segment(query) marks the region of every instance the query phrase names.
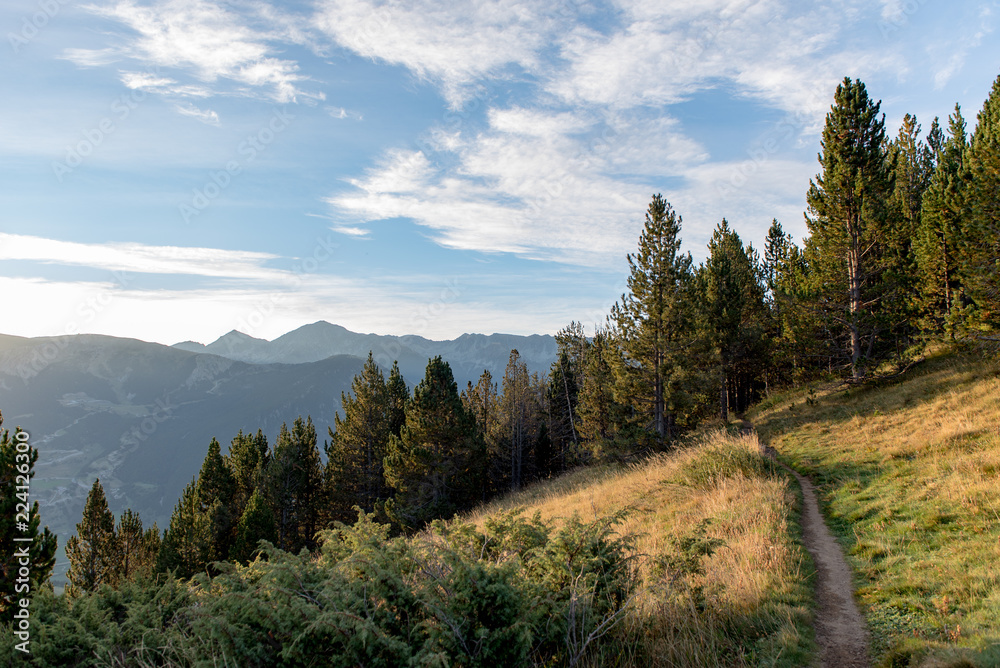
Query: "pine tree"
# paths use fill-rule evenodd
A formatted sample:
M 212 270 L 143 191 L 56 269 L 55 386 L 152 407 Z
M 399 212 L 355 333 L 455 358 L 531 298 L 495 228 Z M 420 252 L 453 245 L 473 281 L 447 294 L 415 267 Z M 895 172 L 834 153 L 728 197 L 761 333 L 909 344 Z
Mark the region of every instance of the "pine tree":
M 30 485 L 25 482 L 30 481 L 39 451 L 30 446 L 28 434 L 17 428 L 12 437 L 7 429 L 0 431 L 0 616 L 9 619 L 6 613 L 16 607 L 20 599 L 30 599 L 39 588 L 47 582 L 54 566 L 57 547 L 56 536 L 47 529 L 41 530 L 38 503 L 34 502 L 26 511 L 17 504 L 29 504 Z M 25 579 L 20 574 L 21 560 L 26 551 L 30 568 L 29 576 Z M 4 419 L 0 414 L 0 428 Z M 29 539 L 21 542 L 15 538 Z
M 921 127 L 914 115 L 906 114 L 897 137 L 889 146 L 888 159 L 893 171 L 894 190 L 887 210 L 887 224 L 880 238 L 883 248 L 882 271 L 883 277 L 879 308 L 885 315 L 884 319 L 889 325 L 887 333 L 894 335 L 898 341 L 897 347 L 902 347 L 916 330 L 919 296 L 919 281 L 914 244 L 921 226 L 922 201 L 934 171 L 934 153 L 930 146 L 920 138 Z
M 374 361 L 371 351 L 362 372 L 354 377 L 350 394 L 342 393 L 341 399 L 344 417 L 337 413 L 334 418 L 336 430 L 328 429 L 330 440 L 326 447 L 327 461 L 325 475 L 331 507 L 331 518 L 346 523 L 357 513 L 351 509 L 357 504 L 367 513 L 374 511 L 377 501 L 388 499 L 389 491 L 384 479 L 383 463 L 392 429 L 393 414 L 388 391 L 382 372 Z
M 261 484 L 263 472 L 267 468 L 268 458 L 268 443 L 265 435 L 258 429 L 256 435 L 244 434 L 241 429 L 232 441 L 225 461 L 233 477 L 235 488 L 231 509 L 235 518 L 241 516 L 250 498 Z
M 211 525 L 212 539 L 212 555 L 215 560 L 226 560 L 232 540 L 232 534 L 239 516 L 234 514 L 235 507 L 233 503 L 237 490 L 236 481 L 221 453 L 221 446 L 214 437 L 211 441 L 198 477 L 197 489 L 199 506 L 199 512 L 207 516 Z
M 438 356 L 429 361 L 424 377 L 414 389 L 413 397 L 407 405 L 406 421 L 399 438 L 392 438 L 385 462 L 386 480 L 395 491 L 395 496 L 386 505 L 387 514 L 402 527 L 413 531 L 434 518 L 447 517 L 481 499 L 485 464 L 485 453 L 482 439 L 477 430 L 474 418 L 463 406 L 449 365 Z
M 764 289 L 759 278 L 756 255 L 751 246 L 744 248 L 738 235 L 729 228 L 727 220 L 723 220 L 714 232 L 709 244 L 709 256 L 699 273 L 701 300 L 705 324 L 704 339 L 712 343 L 718 373 L 720 417 L 727 423 L 731 405 L 741 411 L 746 408 L 754 397 L 754 386 L 769 362 L 764 336 L 765 320 Z
M 977 126 L 970 138 L 967 154 L 968 183 L 964 208 L 967 228 L 964 238 L 966 245 L 963 266 L 968 296 L 975 305 L 974 317 L 969 323 L 969 331 L 974 339 L 995 344 L 1000 343 L 1000 195 L 1000 91 L 1000 76 L 998 76 L 977 118 Z
M 577 384 L 582 378 L 584 368 L 583 361 L 575 362 L 570 358 L 568 351 L 563 350 L 558 353 L 557 359 L 551 366 L 546 394 L 547 420 L 548 426 L 547 433 L 552 449 L 550 455 L 539 460 L 540 475 L 546 475 L 559 470 L 564 470 L 567 458 L 571 459 L 579 449 L 579 389 Z M 573 368 L 579 364 L 579 372 Z
M 934 140 L 938 147 L 935 153 L 935 169 L 922 201 L 920 225 L 915 239 L 915 253 L 918 269 L 921 306 L 926 316 L 925 327 L 938 332 L 946 332 L 954 336 L 952 313 L 960 311 L 963 282 L 961 276 L 961 262 L 964 233 L 963 213 L 965 197 L 965 156 L 967 149 L 966 124 L 961 112 L 960 106 L 956 104 L 954 113 L 949 117 L 948 136 L 943 141 Z
M 315 535 L 320 526 L 320 519 L 325 502 L 323 472 L 319 455 L 315 428 L 310 417 L 304 422 L 300 416 L 295 421 L 290 432 L 283 423 L 266 473 L 268 495 L 277 521 L 277 546 L 285 551 L 298 552 L 303 546 L 312 549 L 315 545 Z
M 216 558 L 213 552 L 212 522 L 209 516 L 200 510 L 197 477 L 185 487 L 176 505 L 158 552 L 155 569 L 160 572 L 173 572 L 178 578 L 189 578 L 198 572 L 203 571 L 208 563 Z
M 569 376 L 579 384 L 582 382 L 585 360 L 589 343 L 582 324 L 576 321 L 571 321 L 569 325 L 559 330 L 555 336 L 557 347 L 557 355 L 566 355 L 568 363 L 566 370 Z
M 505 460 L 509 467 L 509 475 L 507 479 L 510 491 L 520 489 L 524 482 L 526 458 L 532 444 L 533 436 L 531 391 L 529 374 L 526 364 L 521 360 L 517 349 L 511 351 L 502 382 L 502 393 L 500 399 L 500 412 L 501 430 L 507 449 Z
M 624 408 L 615 396 L 615 385 L 614 366 L 610 360 L 616 344 L 609 329 L 605 327 L 598 327 L 588 348 L 584 364 L 583 383 L 579 393 L 579 433 L 592 451 L 600 452 L 604 448 L 604 444 L 614 439 L 616 432 L 624 423 Z M 563 461 L 564 469 L 569 462 Z
M 147 578 L 155 572 L 155 564 L 159 546 L 159 531 L 154 526 L 149 530 L 144 530 L 141 518 L 130 509 L 126 509 L 119 518 L 115 533 L 118 552 L 115 582 L 119 584 L 128 581 L 134 581 Z
M 386 391 L 389 410 L 389 429 L 392 434 L 398 437 L 405 422 L 405 408 L 410 396 L 408 387 L 399 369 L 398 362 L 394 361 L 386 383 Z
M 870 99 L 863 83 L 846 78 L 836 91 L 834 104 L 827 115 L 821 143 L 823 149 L 819 156 L 822 171 L 810 185 L 807 197 L 810 210 L 807 220 L 810 235 L 806 246 L 817 294 L 817 308 L 841 327 L 846 336 L 846 348 L 852 378 L 859 379 L 865 375 L 879 341 L 880 331 L 878 304 L 884 293 L 882 270 L 888 226 L 887 204 L 893 191 L 892 175 L 885 151 L 886 142 L 884 117 L 879 117 L 880 104 Z
M 275 517 L 263 494 L 259 490 L 255 490 L 249 500 L 236 528 L 236 535 L 230 555 L 231 560 L 241 563 L 248 563 L 257 549 L 259 540 L 266 540 L 273 543 L 277 540 Z
M 474 387 L 470 382 L 461 395 L 462 404 L 466 411 L 474 417 L 478 432 L 483 440 L 486 460 L 486 479 L 484 487 L 484 497 L 498 493 L 506 489 L 509 471 L 505 456 L 507 454 L 500 415 L 500 398 L 497 386 L 492 379 L 492 375 L 488 370 L 484 370 Z
M 67 541 L 66 551 L 69 561 L 67 593 L 71 596 L 77 596 L 83 593 L 97 590 L 102 585 L 115 585 L 120 562 L 119 549 L 115 532 L 115 519 L 108 506 L 105 494 L 99 479 L 95 479 L 86 501 L 81 522 L 76 525 L 76 534 Z
M 930 183 L 934 167 L 934 153 L 931 147 L 920 138 L 921 127 L 915 116 L 906 113 L 898 135 L 890 147 L 890 158 L 895 168 L 893 201 L 897 206 L 904 222 L 898 229 L 899 235 L 895 242 L 899 247 L 897 251 L 904 256 L 910 252 L 908 247 L 920 225 L 923 195 Z
M 824 337 L 816 329 L 818 322 L 815 311 L 804 307 L 803 286 L 808 283 L 807 269 L 801 249 L 794 243 L 790 234 L 786 234 L 778 221 L 774 219 L 767 235 L 764 252 L 763 275 L 767 306 L 770 312 L 769 331 L 772 364 L 765 377 L 767 383 L 776 382 L 781 383 L 792 379 L 804 371 L 807 358 L 818 359 L 824 356 L 814 348 Z
M 691 344 L 692 326 L 692 257 L 680 253 L 681 218 L 660 194 L 654 196 L 647 210 L 644 230 L 640 236 L 638 252 L 627 256 L 630 272 L 627 284 L 629 290 L 613 308 L 612 315 L 624 362 L 616 367 L 616 380 L 621 386 L 619 396 L 629 397 L 644 426 L 661 442 L 675 436 L 678 413 L 683 410 L 688 361 L 684 361 L 684 351 Z

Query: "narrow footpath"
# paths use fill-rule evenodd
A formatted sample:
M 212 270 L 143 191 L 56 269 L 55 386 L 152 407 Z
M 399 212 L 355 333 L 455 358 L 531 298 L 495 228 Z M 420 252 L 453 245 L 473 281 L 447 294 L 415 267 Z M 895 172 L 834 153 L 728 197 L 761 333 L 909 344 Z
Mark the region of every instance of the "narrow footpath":
M 852 575 L 841 550 L 821 515 L 814 485 L 809 479 L 787 466 L 777 462 L 797 479 L 803 494 L 802 526 L 804 544 L 812 556 L 817 569 L 816 599 L 817 605 L 815 622 L 816 640 L 820 647 L 820 667 L 825 668 L 869 668 L 871 664 L 869 656 L 869 637 L 865 622 L 853 598 Z M 776 450 L 762 443 L 762 452 L 776 461 Z M 744 420 L 743 431 L 753 431 L 752 425 Z

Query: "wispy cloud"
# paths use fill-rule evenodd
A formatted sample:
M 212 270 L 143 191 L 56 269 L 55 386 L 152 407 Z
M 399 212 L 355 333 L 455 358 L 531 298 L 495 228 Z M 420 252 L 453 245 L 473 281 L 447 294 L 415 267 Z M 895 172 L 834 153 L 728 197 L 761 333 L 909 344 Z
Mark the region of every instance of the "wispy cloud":
M 239 85 L 214 91 L 227 94 L 259 95 L 283 103 L 293 102 L 300 98 L 322 98 L 322 94 L 305 90 L 306 78 L 295 61 L 279 57 L 281 47 L 274 44 L 298 34 L 284 27 L 275 32 L 255 25 L 258 16 L 239 13 L 235 8 L 199 0 L 176 0 L 142 5 L 130 0 L 123 0 L 109 6 L 87 6 L 90 11 L 129 29 L 120 48 L 97 51 L 75 49 L 64 51 L 64 57 L 84 66 L 126 59 L 137 60 L 153 67 L 188 73 L 201 84 L 215 86 L 227 81 Z
M 326 109 L 327 113 L 334 118 L 344 120 L 342 119 L 363 120 L 363 115 L 358 112 L 349 110 L 343 107 L 328 106 Z
M 437 83 L 451 106 L 456 109 L 475 92 L 475 83 L 486 77 L 503 77 L 513 67 L 523 70 L 536 70 L 540 63 L 539 52 L 547 47 L 551 19 L 546 15 L 551 8 L 549 3 L 469 0 L 443 5 L 433 0 L 406 1 L 402 0 L 375 3 L 362 0 L 319 0 L 316 21 L 317 26 L 334 42 L 363 56 L 406 67 L 422 79 Z
M 117 62 L 123 59 L 123 54 L 119 49 L 115 48 L 96 49 L 74 48 L 66 48 L 59 57 L 64 60 L 68 60 L 80 67 L 90 68 L 103 66 Z
M 175 105 L 175 109 L 183 115 L 194 118 L 206 124 L 219 126 L 219 117 L 218 113 L 212 110 L 203 110 L 191 104 L 185 104 L 183 105 Z
M 330 230 L 346 235 L 356 237 L 367 237 L 370 233 L 370 229 L 360 227 L 344 226 L 333 226 Z
M 119 271 L 149 274 L 176 274 L 223 278 L 235 278 L 259 281 L 290 280 L 292 273 L 269 268 L 265 264 L 279 257 L 268 253 L 196 247 L 156 246 L 133 243 L 110 243 L 104 244 L 71 242 L 32 236 L 0 233 L 0 260 L 26 260 L 59 265 L 92 267 L 112 272 Z

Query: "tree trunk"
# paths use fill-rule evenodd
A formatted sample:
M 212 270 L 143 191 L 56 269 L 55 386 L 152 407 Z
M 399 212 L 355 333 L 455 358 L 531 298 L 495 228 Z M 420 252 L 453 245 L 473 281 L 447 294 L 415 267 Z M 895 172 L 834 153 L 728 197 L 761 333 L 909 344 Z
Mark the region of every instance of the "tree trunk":
M 724 423 L 728 422 L 729 405 L 728 396 L 728 377 L 724 373 L 720 389 L 720 416 Z
M 861 274 L 860 241 L 856 235 L 852 235 L 851 244 L 848 256 L 849 313 L 850 312 L 849 322 L 851 350 L 851 360 L 852 378 L 857 379 L 861 378 L 862 372 L 860 365 L 861 353 L 861 341 L 859 323 L 860 312 L 862 308 L 861 289 Z

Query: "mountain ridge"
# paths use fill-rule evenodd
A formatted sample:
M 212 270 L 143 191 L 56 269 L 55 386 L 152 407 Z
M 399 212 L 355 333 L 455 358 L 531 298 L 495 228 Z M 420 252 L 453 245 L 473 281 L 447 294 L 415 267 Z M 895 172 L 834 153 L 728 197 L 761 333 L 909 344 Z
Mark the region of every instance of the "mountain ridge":
M 186 341 L 171 346 L 178 349 L 213 354 L 239 361 L 256 364 L 269 363 L 299 364 L 318 361 L 341 353 L 365 359 L 370 351 L 378 364 L 386 370 L 397 361 L 403 374 L 411 384 L 421 376 L 428 359 L 438 355 L 449 362 L 460 386 L 474 381 L 486 369 L 496 378 L 503 372 L 510 350 L 516 349 L 531 371 L 546 372 L 556 354 L 556 341 L 551 335 L 526 335 L 465 333 L 451 340 L 433 340 L 417 335 L 384 335 L 354 332 L 340 325 L 321 320 L 301 326 L 270 341 L 254 337 L 234 329 L 208 344 Z
M 313 323 L 318 326 L 285 334 L 280 345 L 233 331 L 207 346 L 192 341 L 169 346 L 134 339 L 91 334 L 31 338 L 0 334 L 0 405 L 5 428 L 24 427 L 40 454 L 30 493 L 40 504 L 43 522 L 59 535 L 62 547 L 80 518 L 85 499 L 94 479 L 100 477 L 115 513 L 129 507 L 140 514 L 145 524 L 165 526 L 173 503 L 198 470 L 212 437 L 218 438 L 225 452 L 237 431 L 256 432 L 260 428 L 271 442 L 284 422 L 290 424 L 298 416 L 312 415 L 321 442 L 353 381 L 370 350 L 386 372 L 396 359 L 410 390 L 422 377 L 429 357 L 439 354 L 451 364 L 459 388 L 476 380 L 486 368 L 499 383 L 512 346 L 520 348 L 530 368 L 544 373 L 555 356 L 555 339 L 545 336 L 465 335 L 443 345 L 414 335 L 399 338 L 357 334 L 336 325 Z M 55 580 L 59 581 L 66 561 L 61 557 Z

